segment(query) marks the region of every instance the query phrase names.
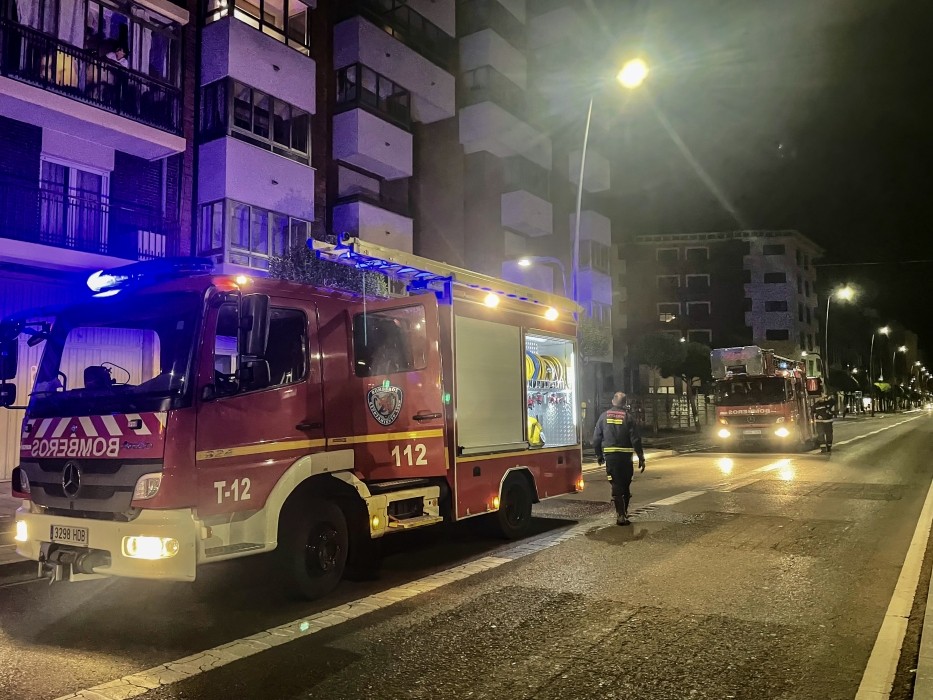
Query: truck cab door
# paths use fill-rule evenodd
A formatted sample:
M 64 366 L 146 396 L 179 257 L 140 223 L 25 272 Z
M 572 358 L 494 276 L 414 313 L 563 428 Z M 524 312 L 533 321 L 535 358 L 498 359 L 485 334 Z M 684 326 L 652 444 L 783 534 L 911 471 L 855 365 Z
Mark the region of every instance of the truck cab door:
M 316 307 L 310 301 L 274 298 L 270 299 L 268 341 L 263 355 L 250 360 L 249 367 L 238 366 L 242 358 L 238 344 L 239 321 L 236 303 L 228 301 L 212 307 L 206 321 L 206 332 L 199 363 L 196 450 L 199 512 L 203 514 L 254 510 L 263 506 L 269 493 L 283 473 L 300 457 L 325 448 L 320 363 L 318 348 Z
M 327 414 L 340 416 L 337 428 L 329 423 L 328 438 L 329 450 L 352 446 L 357 474 L 365 480 L 373 480 L 446 475 L 447 457 L 445 446 L 445 404 L 439 338 L 439 308 L 434 294 L 353 305 L 349 315 L 350 362 L 348 381 L 340 387 L 327 387 Z

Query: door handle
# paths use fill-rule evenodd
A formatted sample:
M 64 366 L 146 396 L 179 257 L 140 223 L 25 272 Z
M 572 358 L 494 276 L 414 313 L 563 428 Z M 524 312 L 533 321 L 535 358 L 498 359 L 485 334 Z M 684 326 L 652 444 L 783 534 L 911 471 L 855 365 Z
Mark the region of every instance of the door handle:
M 305 431 L 319 429 L 323 427 L 322 423 L 318 422 L 302 422 L 295 426 L 296 430 Z
M 441 417 L 443 413 L 437 412 L 432 413 L 419 413 L 413 416 L 413 420 L 420 421 L 436 419 Z

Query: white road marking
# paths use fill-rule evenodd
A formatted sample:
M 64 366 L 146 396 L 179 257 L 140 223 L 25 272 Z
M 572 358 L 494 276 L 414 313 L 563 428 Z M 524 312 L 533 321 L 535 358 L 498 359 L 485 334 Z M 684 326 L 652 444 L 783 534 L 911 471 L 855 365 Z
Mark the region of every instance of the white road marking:
M 846 440 L 834 443 L 835 446 L 848 444 L 877 434 L 923 417 L 922 415 L 920 416 L 916 416 L 884 427 Z
M 933 523 L 933 482 L 931 482 L 921 513 L 896 585 L 857 692 L 856 700 L 887 700 L 890 696 L 911 610 L 918 586 L 922 563 Z
M 689 491 L 654 502 L 648 505 L 657 506 L 668 506 L 675 505 L 684 501 L 688 500 L 697 496 L 704 495 L 708 491 Z

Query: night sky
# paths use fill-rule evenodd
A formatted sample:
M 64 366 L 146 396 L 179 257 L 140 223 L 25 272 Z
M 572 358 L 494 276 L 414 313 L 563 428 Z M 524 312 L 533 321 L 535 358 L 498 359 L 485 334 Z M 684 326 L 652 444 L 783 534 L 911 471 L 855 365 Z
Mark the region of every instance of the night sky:
M 594 65 L 611 66 L 636 51 L 646 56 L 654 69 L 645 90 L 623 96 L 608 88 L 597 93 L 597 116 L 608 117 L 609 146 L 614 148 L 613 200 L 619 211 L 614 235 L 795 227 L 827 249 L 819 271 L 821 293 L 832 284 L 849 281 L 859 287 L 866 341 L 876 320 L 899 321 L 920 334 L 927 361 L 933 360 L 933 314 L 929 312 L 933 273 L 933 260 L 933 236 L 929 232 L 933 204 L 933 113 L 926 46 L 933 23 L 933 3 L 914 0 L 643 0 L 635 2 L 580 0 L 599 15 L 604 36 L 591 44 L 604 54 Z M 885 263 L 845 266 L 839 263 Z

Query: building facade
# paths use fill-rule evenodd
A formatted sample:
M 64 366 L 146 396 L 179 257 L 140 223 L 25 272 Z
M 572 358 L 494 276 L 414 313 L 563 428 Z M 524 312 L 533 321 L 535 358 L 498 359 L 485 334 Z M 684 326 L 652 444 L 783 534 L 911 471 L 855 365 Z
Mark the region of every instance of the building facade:
M 819 351 L 819 318 L 814 261 L 822 255 L 822 249 L 797 231 L 736 231 L 711 233 L 642 236 L 616 250 L 628 271 L 616 297 L 616 367 L 619 380 L 631 386 L 637 373 L 626 373 L 626 349 L 642 335 L 660 332 L 714 348 L 753 344 L 772 349 L 797 359 Z

